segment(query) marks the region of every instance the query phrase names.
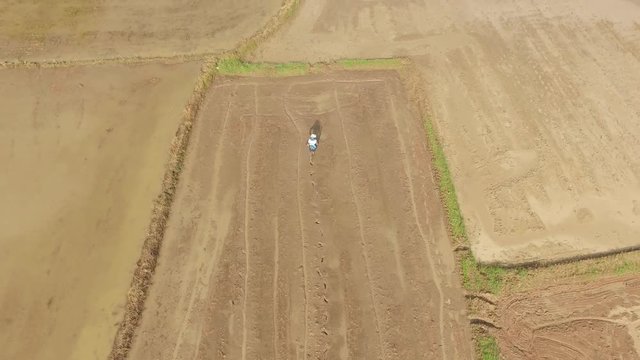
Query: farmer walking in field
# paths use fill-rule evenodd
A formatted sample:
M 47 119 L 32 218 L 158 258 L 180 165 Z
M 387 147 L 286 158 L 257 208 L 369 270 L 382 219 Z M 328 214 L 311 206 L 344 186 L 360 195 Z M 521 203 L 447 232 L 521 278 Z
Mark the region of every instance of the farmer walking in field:
M 310 152 L 313 154 L 317 149 L 318 144 L 317 135 L 315 134 L 311 134 L 308 140 L 308 144 Z
M 310 154 L 310 164 L 312 164 L 312 161 L 313 155 L 317 149 L 318 145 L 318 141 L 317 136 L 315 133 L 312 133 L 308 139 L 307 143 L 309 148 Z
M 318 148 L 320 137 L 321 137 L 322 127 L 319 120 L 316 120 L 312 126 L 309 130 L 310 135 L 307 141 L 307 143 L 310 153 L 310 164 L 313 165 L 313 156 Z

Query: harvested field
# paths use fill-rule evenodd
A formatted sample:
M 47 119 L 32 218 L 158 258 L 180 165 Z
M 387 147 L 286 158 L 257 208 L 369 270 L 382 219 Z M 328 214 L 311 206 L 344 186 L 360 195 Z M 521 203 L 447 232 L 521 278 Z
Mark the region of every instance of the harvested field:
M 502 329 L 498 331 L 498 336 L 501 353 L 506 359 L 556 359 L 571 360 L 640 359 L 640 276 L 628 276 L 627 277 L 609 278 L 578 285 L 563 285 L 544 288 L 531 292 L 508 296 L 499 303 L 498 312 Z
M 199 71 L 198 62 L 178 65 L 112 66 L 43 69 L 0 70 L 0 105 L 3 115 L 0 119 L 0 165 L 0 195 L 0 346 L 3 359 L 56 360 L 105 359 L 110 351 L 117 325 L 122 319 L 122 308 L 148 223 L 154 197 L 158 194 L 169 145 Z
M 431 170 L 421 122 L 409 103 L 396 72 L 370 72 L 346 72 L 283 78 L 219 78 L 213 86 L 193 131 L 192 141 L 142 322 L 133 345 L 131 359 L 295 359 L 299 358 L 328 359 L 472 359 L 470 331 L 441 207 Z M 317 121 L 321 126 L 320 147 L 311 165 L 305 142 L 309 130 Z
M 56 1 L 32 0 L 0 0 L 0 60 L 47 60 L 56 59 L 71 60 L 139 56 L 147 57 L 197 53 L 219 53 L 230 49 L 262 27 L 279 10 L 281 0 L 225 0 L 207 1 L 157 0 L 152 3 L 142 0 L 70 0 Z
M 304 2 L 299 14 L 288 28 L 270 41 L 258 56 L 262 60 L 321 60 L 338 57 L 409 55 L 423 72 L 435 122 L 448 156 L 474 254 L 481 263 L 511 265 L 585 257 L 640 247 L 640 163 L 636 156 L 640 151 L 640 20 L 640 4 L 636 1 L 615 0 L 604 3 L 593 0 L 573 0 L 524 2 L 515 0 L 474 3 L 466 1 L 439 2 L 355 1 L 344 4 L 335 0 Z

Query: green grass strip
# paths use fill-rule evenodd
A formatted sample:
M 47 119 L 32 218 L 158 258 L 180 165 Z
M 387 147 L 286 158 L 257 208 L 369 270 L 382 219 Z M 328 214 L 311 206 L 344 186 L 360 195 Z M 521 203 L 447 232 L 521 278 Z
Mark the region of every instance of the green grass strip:
M 499 350 L 496 339 L 492 336 L 485 336 L 478 339 L 477 345 L 481 360 L 500 360 Z
M 424 123 L 427 134 L 429 144 L 433 155 L 437 173 L 438 173 L 439 188 L 444 197 L 445 205 L 450 226 L 454 237 L 459 240 L 466 242 L 467 238 L 466 230 L 463 217 L 459 207 L 454 185 L 452 178 L 444 152 L 440 144 L 434 127 L 430 120 L 426 119 Z
M 254 63 L 246 62 L 234 57 L 220 59 L 217 64 L 217 72 L 222 75 L 247 76 L 289 76 L 304 75 L 310 72 L 310 65 L 306 63 L 294 62 L 278 64 L 264 63 Z
M 403 60 L 398 58 L 381 58 L 377 59 L 344 59 L 336 61 L 336 65 L 346 69 L 395 69 L 399 68 L 403 66 Z
M 499 294 L 503 286 L 508 271 L 502 268 L 494 266 L 485 266 L 477 264 L 472 254 L 470 252 L 463 254 L 461 262 L 463 287 L 474 292 L 488 292 L 494 294 Z
M 615 273 L 618 275 L 622 275 L 632 273 L 636 273 L 640 272 L 640 263 L 626 261 L 620 265 L 615 269 Z
M 438 177 L 438 185 L 443 198 L 449 224 L 452 234 L 456 240 L 464 243 L 468 243 L 468 239 L 464 221 L 458 202 L 452 177 L 448 165 L 444 151 L 440 143 L 435 129 L 431 121 L 427 118 L 424 123 L 430 148 L 434 158 L 434 164 Z M 489 292 L 497 295 L 501 290 L 508 271 L 500 267 L 479 265 L 470 251 L 462 255 L 460 266 L 461 264 L 463 286 L 468 290 L 478 292 Z

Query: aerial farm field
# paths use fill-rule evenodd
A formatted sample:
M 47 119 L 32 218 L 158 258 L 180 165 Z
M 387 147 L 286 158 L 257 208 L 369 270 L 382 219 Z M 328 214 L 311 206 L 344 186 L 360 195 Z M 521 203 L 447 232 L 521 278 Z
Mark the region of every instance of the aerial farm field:
M 636 155 L 640 149 L 640 51 L 640 7 L 637 2 L 622 0 L 603 2 L 592 0 L 573 0 L 526 2 L 513 0 L 476 3 L 467 1 L 354 1 L 347 4 L 336 0 L 305 2 L 293 22 L 269 40 L 256 54 L 255 59 L 266 61 L 324 61 L 337 58 L 410 56 L 423 74 L 435 125 L 438 129 L 448 158 L 475 256 L 485 264 L 515 265 L 534 262 L 549 262 L 640 247 L 640 164 Z
M 640 277 L 635 275 L 616 278 L 609 278 L 577 284 L 546 287 L 506 297 L 498 305 L 498 317 L 502 326 L 498 334 L 499 343 L 503 356 L 508 359 L 532 359 L 536 358 L 553 359 L 640 359 Z
M 0 230 L 0 344 L 3 359 L 104 359 L 110 350 L 117 325 L 122 320 L 125 297 L 148 223 L 153 200 L 159 192 L 170 142 L 201 66 L 197 62 L 173 65 L 114 66 L 0 70 L 0 105 L 3 115 L 0 119 L 1 164 L 0 185 Z
M 145 2 L 67 0 L 57 2 L 0 0 L 0 136 L 2 173 L 0 177 L 0 354 L 11 359 L 305 359 L 640 359 L 640 339 L 640 238 L 640 4 L 637 0 L 341 1 L 337 0 L 201 1 L 161 0 L 152 6 Z M 319 150 L 311 159 L 305 143 L 312 127 L 320 132 Z
M 453 256 L 419 118 L 410 105 L 398 75 L 393 72 L 342 72 L 271 79 L 257 78 L 219 79 L 212 87 L 193 132 L 192 144 L 167 232 L 155 282 L 132 354 L 133 359 L 250 359 L 341 358 L 364 359 L 470 358 L 472 354 L 469 329 Z M 304 144 L 312 126 L 321 127 L 321 149 L 311 161 Z
M 337 58 L 409 57 L 421 74 L 433 139 L 440 142 L 432 147 L 441 177 L 441 187 L 455 240 L 468 245 L 457 246 L 463 285 L 469 290 L 523 298 L 548 299 L 540 289 L 551 283 L 578 289 L 574 298 L 594 305 L 601 300 L 588 295 L 598 289 L 598 277 L 638 272 L 640 263 L 636 254 L 605 256 L 640 248 L 640 162 L 636 155 L 640 150 L 640 10 L 639 2 L 619 0 L 606 2 L 573 0 L 528 2 L 409 1 L 341 2 L 328 0 L 302 4 L 297 17 L 256 52 L 253 61 L 327 61 Z M 555 354 L 538 351 L 542 343 L 509 342 L 506 330 L 495 331 L 508 312 L 495 312 L 494 305 L 470 296 L 471 317 L 488 315 L 475 321 L 474 333 L 481 358 L 495 359 L 500 348 L 505 358 L 567 358 L 566 347 Z M 625 358 L 638 351 L 628 339 L 637 337 L 637 323 L 630 322 L 627 339 L 616 348 L 592 347 L 608 340 L 585 336 L 593 343 L 583 348 L 577 343 L 573 359 Z M 560 320 L 572 309 L 571 299 L 558 299 L 552 304 L 542 300 L 536 309 Z M 619 305 L 613 300 L 597 308 L 584 306 L 583 316 L 605 317 Z M 619 290 L 629 309 L 640 305 L 638 296 Z M 569 261 L 575 262 L 543 268 L 523 268 Z M 548 339 L 562 341 L 560 333 L 548 332 Z M 499 348 L 488 334 L 498 336 Z M 517 346 L 524 346 L 529 350 L 516 352 Z M 601 260 L 579 260 L 603 256 Z
M 188 54 L 219 53 L 232 49 L 242 40 L 250 36 L 264 25 L 279 10 L 281 0 L 218 0 L 214 1 L 158 0 L 151 2 L 140 0 L 66 0 L 54 1 L 32 0 L 0 0 L 0 60 L 60 61 L 137 57 L 163 57 Z

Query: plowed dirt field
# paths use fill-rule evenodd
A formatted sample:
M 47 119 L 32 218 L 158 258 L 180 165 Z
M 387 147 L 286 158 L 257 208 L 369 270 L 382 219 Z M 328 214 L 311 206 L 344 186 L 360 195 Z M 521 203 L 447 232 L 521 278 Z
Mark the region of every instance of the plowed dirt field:
M 119 321 L 123 319 L 123 305 L 148 224 L 154 197 L 159 193 L 170 143 L 200 67 L 196 62 L 177 65 L 112 66 L 42 69 L 0 70 L 0 195 L 0 358 L 9 360 L 104 360 L 109 353 Z
M 216 53 L 231 49 L 243 39 L 250 36 L 264 25 L 270 17 L 276 13 L 281 4 L 281 0 L 227 0 L 205 1 L 177 0 L 157 0 L 152 3 L 142 0 L 62 0 L 56 1 L 34 0 L 0 0 L 0 60 L 50 60 L 54 59 L 77 60 L 133 56 L 169 56 L 188 53 Z
M 411 108 L 396 72 L 339 73 L 275 79 L 219 79 L 210 91 L 194 131 L 190 149 L 144 316 L 132 349 L 131 359 L 471 359 L 473 353 L 464 303 L 432 173 L 422 125 L 416 113 Z M 305 141 L 313 124 L 321 126 L 320 147 L 311 165 Z
M 533 292 L 513 295 L 502 300 L 498 307 L 498 314 L 503 327 L 498 334 L 501 352 L 505 359 L 554 359 L 573 360 L 640 359 L 640 279 L 637 275 L 625 277 L 605 279 L 580 285 L 564 285 L 540 289 Z
M 259 51 L 258 59 L 271 61 L 324 60 L 340 57 L 379 57 L 399 55 L 412 56 L 423 72 L 433 115 L 449 159 L 462 210 L 466 218 L 474 253 L 481 262 L 508 264 L 557 260 L 640 247 L 640 136 L 640 3 L 636 0 L 568 0 L 546 1 L 495 0 L 477 2 L 462 0 L 396 1 L 392 0 L 358 1 L 321 0 L 303 2 L 300 11 L 291 24 L 273 38 Z

